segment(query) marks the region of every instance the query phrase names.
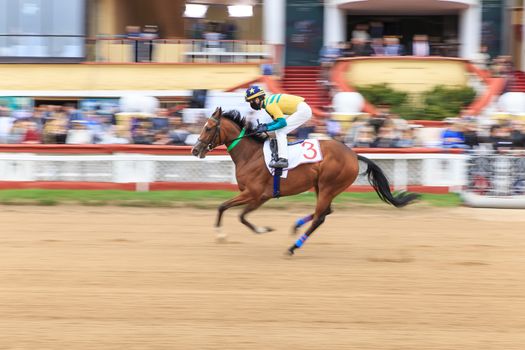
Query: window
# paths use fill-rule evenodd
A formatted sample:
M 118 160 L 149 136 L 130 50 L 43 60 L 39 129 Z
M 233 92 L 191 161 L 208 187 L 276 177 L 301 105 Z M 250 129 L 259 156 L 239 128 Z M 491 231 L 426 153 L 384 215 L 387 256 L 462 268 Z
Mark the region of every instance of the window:
M 84 58 L 85 17 L 86 13 L 85 0 L 0 0 L 0 57 L 41 58 Z

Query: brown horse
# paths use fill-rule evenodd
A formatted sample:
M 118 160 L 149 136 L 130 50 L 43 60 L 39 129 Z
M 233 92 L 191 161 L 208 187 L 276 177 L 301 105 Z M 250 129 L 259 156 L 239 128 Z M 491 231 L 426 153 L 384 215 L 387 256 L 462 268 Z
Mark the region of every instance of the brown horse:
M 365 162 L 368 166 L 366 173 L 369 181 L 381 199 L 397 207 L 405 206 L 417 198 L 416 194 L 405 193 L 392 195 L 389 183 L 382 171 L 375 163 L 365 157 L 359 156 L 342 143 L 334 140 L 321 140 L 320 145 L 324 160 L 317 163 L 303 164 L 289 171 L 287 178 L 281 180 L 281 196 L 289 196 L 298 194 L 314 188 L 317 196 L 316 208 L 314 213 L 298 220 L 293 227 L 293 232 L 311 220 L 311 225 L 303 235 L 287 251 L 292 255 L 324 221 L 326 216 L 332 213 L 331 203 L 334 198 L 350 186 L 356 180 L 359 170 L 358 160 Z M 193 155 L 203 159 L 209 151 L 220 145 L 226 145 L 236 168 L 236 177 L 241 193 L 219 206 L 216 226 L 219 230 L 224 211 L 235 206 L 246 205 L 240 216 L 240 221 L 257 234 L 272 231 L 270 227 L 258 227 L 247 221 L 246 215 L 260 207 L 264 203 L 273 197 L 273 178 L 266 167 L 263 152 L 263 144 L 268 136 L 261 134 L 254 134 L 246 120 L 236 111 L 224 112 L 218 107 L 205 124 L 198 140 L 192 150 Z

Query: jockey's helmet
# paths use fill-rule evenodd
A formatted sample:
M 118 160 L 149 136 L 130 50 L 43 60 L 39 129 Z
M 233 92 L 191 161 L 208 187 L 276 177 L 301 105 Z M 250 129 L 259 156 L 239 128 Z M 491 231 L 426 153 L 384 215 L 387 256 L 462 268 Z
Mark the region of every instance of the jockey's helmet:
M 245 99 L 248 102 L 256 98 L 257 97 L 263 96 L 264 98 L 265 93 L 263 89 L 262 90 L 259 86 L 253 85 L 255 86 L 251 86 L 246 90 Z

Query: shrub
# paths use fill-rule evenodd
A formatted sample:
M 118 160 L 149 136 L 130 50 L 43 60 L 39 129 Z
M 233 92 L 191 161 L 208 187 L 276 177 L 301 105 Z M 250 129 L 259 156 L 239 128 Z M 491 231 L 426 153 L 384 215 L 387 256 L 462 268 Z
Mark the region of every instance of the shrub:
M 399 106 L 405 103 L 409 94 L 407 93 L 395 90 L 387 84 L 372 84 L 358 87 L 358 92 L 361 93 L 366 100 L 374 105 L 388 105 L 392 107 Z
M 388 86 L 388 84 L 372 84 L 358 87 L 358 91 L 362 94 L 367 101 L 374 105 L 389 105 L 392 112 L 397 114 L 406 119 L 416 119 L 439 120 L 451 117 L 457 117 L 460 113 L 461 109 L 471 104 L 477 94 L 474 89 L 468 86 L 450 87 L 441 85 L 437 86 L 421 95 L 421 102 L 417 103 L 414 99 L 409 98 L 408 93 L 397 91 Z

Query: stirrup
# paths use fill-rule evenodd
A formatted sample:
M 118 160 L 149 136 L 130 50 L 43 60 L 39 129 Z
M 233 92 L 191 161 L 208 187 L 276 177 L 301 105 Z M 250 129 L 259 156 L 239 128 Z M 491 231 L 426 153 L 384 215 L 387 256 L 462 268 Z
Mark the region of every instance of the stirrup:
M 276 161 L 272 160 L 269 164 L 269 167 L 274 168 L 287 168 L 288 166 L 288 160 L 283 158 L 280 158 Z

